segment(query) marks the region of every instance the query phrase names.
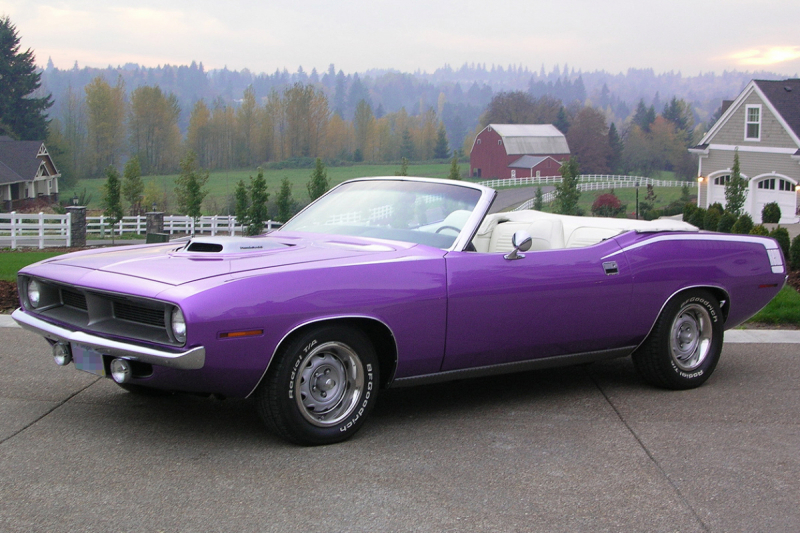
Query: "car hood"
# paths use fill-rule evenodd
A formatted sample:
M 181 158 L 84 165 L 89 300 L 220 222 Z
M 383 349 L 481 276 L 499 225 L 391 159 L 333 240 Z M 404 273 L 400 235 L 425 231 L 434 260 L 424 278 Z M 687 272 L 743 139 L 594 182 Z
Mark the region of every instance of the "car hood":
M 168 244 L 130 246 L 81 252 L 56 257 L 45 262 L 53 266 L 60 265 L 95 271 L 100 271 L 147 279 L 171 285 L 178 285 L 210 277 L 296 264 L 352 258 L 357 261 L 361 257 L 379 254 L 387 257 L 414 246 L 410 244 L 334 236 L 304 236 L 293 234 L 277 236 L 241 237 L 201 237 L 181 242 L 172 242 Z

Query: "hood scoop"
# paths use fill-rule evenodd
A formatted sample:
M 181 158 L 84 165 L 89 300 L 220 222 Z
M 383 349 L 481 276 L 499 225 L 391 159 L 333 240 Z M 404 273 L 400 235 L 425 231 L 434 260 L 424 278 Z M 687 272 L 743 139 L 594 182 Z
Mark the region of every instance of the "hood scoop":
M 202 254 L 236 254 L 257 252 L 261 252 L 269 250 L 285 248 L 291 246 L 277 241 L 273 239 L 268 239 L 248 237 L 198 237 L 190 240 L 187 244 L 180 252 L 184 252 Z

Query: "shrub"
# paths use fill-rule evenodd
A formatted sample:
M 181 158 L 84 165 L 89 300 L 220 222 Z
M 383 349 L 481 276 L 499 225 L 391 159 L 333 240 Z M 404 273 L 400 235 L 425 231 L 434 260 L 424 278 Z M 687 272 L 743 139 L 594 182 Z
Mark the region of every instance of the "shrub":
M 703 222 L 703 228 L 712 231 L 716 231 L 722 216 L 722 212 L 714 208 L 710 208 L 706 213 Z
M 688 222 L 693 225 L 700 229 L 704 229 L 704 221 L 706 213 L 706 210 L 702 208 L 695 208 L 692 212 L 689 218 Z
M 721 203 L 717 202 L 715 202 L 708 207 L 708 211 L 710 211 L 714 210 L 722 214 L 725 210 Z
M 791 244 L 790 251 L 788 258 L 789 263 L 792 270 L 800 270 L 800 235 L 796 235 L 792 240 Z
M 591 209 L 593 216 L 610 217 L 617 217 L 625 213 L 626 205 L 622 204 L 618 197 L 612 193 L 608 193 L 598 196 L 597 198 L 593 203 Z
M 692 214 L 699 208 L 695 204 L 691 203 L 685 203 L 682 210 L 683 216 L 683 221 L 690 221 Z
M 790 247 L 790 237 L 787 229 L 782 227 L 778 226 L 769 233 L 769 236 L 773 238 L 777 241 L 781 248 L 783 252 L 784 257 L 788 259 L 789 255 Z
M 781 211 L 779 205 L 775 202 L 771 202 L 766 204 L 765 204 L 762 210 L 762 223 L 779 223 L 781 216 Z
M 750 230 L 749 234 L 754 235 L 765 236 L 769 236 L 769 231 L 766 227 L 761 224 L 757 224 L 759 225 L 756 225 Z
M 716 230 L 723 233 L 731 233 L 733 227 L 737 220 L 737 217 L 733 214 L 729 212 L 725 212 L 719 220 Z
M 749 214 L 745 214 L 741 215 L 733 226 L 732 229 L 732 233 L 737 234 L 749 234 L 753 227 L 753 223 L 752 219 Z

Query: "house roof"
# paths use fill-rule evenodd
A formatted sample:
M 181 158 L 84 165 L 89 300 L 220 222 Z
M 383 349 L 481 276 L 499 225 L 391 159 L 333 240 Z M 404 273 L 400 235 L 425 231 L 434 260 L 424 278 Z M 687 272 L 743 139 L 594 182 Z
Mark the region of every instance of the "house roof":
M 486 128 L 493 128 L 503 139 L 503 144 L 508 155 L 542 154 L 570 154 L 565 135 L 551 124 L 491 124 Z
M 800 137 L 800 79 L 788 79 L 778 81 L 754 80 L 754 82 L 792 130 L 796 137 Z
M 42 141 L 16 141 L 6 136 L 0 136 L 0 184 L 4 184 L 31 181 L 36 177 L 42 162 L 40 155 L 42 151 L 49 158 Z
M 776 116 L 778 120 L 784 127 L 796 144 L 800 147 L 800 79 L 788 79 L 786 80 L 752 80 L 730 105 L 723 104 L 723 113 L 714 125 L 705 135 L 701 141 L 701 145 L 694 148 L 709 144 L 711 140 L 727 121 L 734 112 L 740 107 L 747 97 L 755 91 Z

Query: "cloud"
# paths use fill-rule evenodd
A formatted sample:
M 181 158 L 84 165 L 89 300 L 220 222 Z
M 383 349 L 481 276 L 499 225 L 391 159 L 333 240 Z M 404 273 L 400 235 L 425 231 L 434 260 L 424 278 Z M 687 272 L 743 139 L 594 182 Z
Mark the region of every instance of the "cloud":
M 734 60 L 738 65 L 745 66 L 767 66 L 794 61 L 800 59 L 800 46 L 776 46 L 778 47 L 750 49 L 731 54 L 728 58 Z

